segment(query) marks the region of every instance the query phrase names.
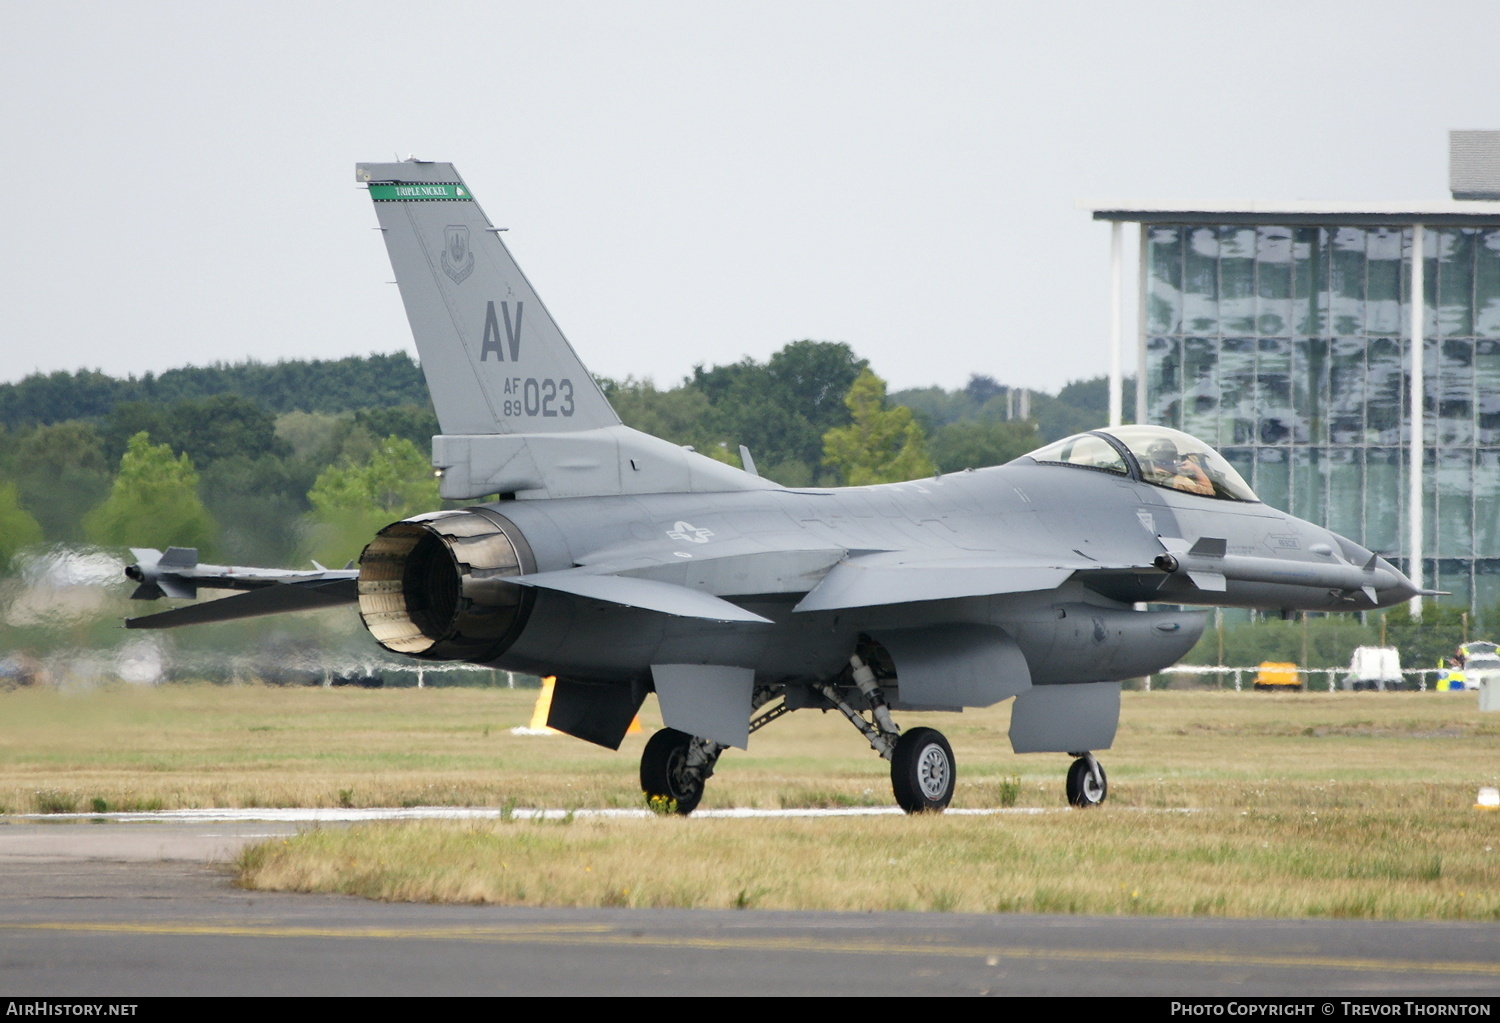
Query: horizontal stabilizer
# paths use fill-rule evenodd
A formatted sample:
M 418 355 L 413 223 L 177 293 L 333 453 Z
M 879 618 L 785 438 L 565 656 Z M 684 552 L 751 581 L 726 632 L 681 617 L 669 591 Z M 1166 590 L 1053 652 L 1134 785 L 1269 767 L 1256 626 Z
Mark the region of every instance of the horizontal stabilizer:
M 746 622 L 769 623 L 770 620 L 711 594 L 669 583 L 610 575 L 574 569 L 506 579 L 506 583 L 552 590 L 624 606 L 654 611 L 674 616 L 725 622 Z
M 849 559 L 837 565 L 794 609 L 799 612 L 818 611 L 1055 589 L 1077 571 L 1108 567 L 1089 560 L 1023 561 L 1019 559 L 980 555 L 936 559 L 925 553 L 883 552 Z
M 341 578 L 323 582 L 296 584 L 275 584 L 224 598 L 178 608 L 143 617 L 126 619 L 125 627 L 129 629 L 161 629 L 254 617 L 354 603 L 358 599 L 357 580 Z
M 197 549 L 173 547 L 163 554 L 153 548 L 131 548 L 137 560 L 125 569 L 126 577 L 140 584 L 132 594 L 132 599 L 158 599 L 164 596 L 180 599 L 195 599 L 199 587 L 218 589 L 253 590 L 281 584 L 308 585 L 339 581 L 354 581 L 359 574 L 352 564 L 342 570 L 329 570 L 319 566 L 316 571 L 272 569 L 199 563 Z

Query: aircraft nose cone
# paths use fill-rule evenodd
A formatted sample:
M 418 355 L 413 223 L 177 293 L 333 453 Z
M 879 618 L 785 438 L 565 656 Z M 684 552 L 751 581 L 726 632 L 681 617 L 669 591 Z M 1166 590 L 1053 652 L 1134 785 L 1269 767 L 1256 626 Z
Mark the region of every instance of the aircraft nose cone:
M 1338 548 L 1344 559 L 1352 565 L 1367 566 L 1373 558 L 1375 579 L 1374 602 L 1376 607 L 1390 607 L 1409 600 L 1423 592 L 1411 579 L 1387 559 L 1376 556 L 1366 548 L 1330 530 L 1328 535 Z
M 1395 577 L 1395 583 L 1378 590 L 1379 606 L 1392 606 L 1411 599 L 1422 592 L 1410 578 L 1385 559 L 1381 559 L 1379 565 Z

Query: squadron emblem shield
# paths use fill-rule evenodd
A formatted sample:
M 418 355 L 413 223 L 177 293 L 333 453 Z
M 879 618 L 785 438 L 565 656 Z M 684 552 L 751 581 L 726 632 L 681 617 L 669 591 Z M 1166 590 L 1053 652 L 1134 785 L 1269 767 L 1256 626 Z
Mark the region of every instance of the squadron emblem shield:
M 474 267 L 474 257 L 470 247 L 470 236 L 468 227 L 464 225 L 450 225 L 445 228 L 444 246 L 441 262 L 443 271 L 456 283 L 462 283 L 470 274 Z

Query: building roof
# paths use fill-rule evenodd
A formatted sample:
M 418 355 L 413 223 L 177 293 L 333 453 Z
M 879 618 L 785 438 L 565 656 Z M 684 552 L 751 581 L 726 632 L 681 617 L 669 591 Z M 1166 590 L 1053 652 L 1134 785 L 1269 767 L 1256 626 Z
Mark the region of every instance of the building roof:
M 1500 226 L 1500 201 L 1357 202 L 1308 200 L 1260 200 L 1199 202 L 1138 200 L 1118 201 L 1078 200 L 1075 207 L 1092 213 L 1095 220 L 1173 224 L 1322 225 L 1350 225 L 1371 226 L 1420 223 L 1432 226 Z

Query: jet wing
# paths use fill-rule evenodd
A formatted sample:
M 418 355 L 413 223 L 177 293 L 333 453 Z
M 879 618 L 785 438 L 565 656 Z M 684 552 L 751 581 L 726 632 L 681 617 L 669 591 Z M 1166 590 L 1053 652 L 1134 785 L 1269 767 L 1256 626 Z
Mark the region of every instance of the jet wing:
M 940 557 L 929 551 L 891 551 L 854 556 L 833 567 L 819 584 L 793 609 L 798 612 L 818 611 L 1055 589 L 1078 571 L 1134 569 L 1135 565 L 1106 565 L 1086 557 L 1046 559 L 996 553 L 966 552 Z
M 805 593 L 817 586 L 831 567 L 847 556 L 847 548 L 819 544 L 801 533 L 697 541 L 685 539 L 676 542 L 634 543 L 598 551 L 580 559 L 578 568 L 505 579 L 512 584 L 548 589 L 676 616 L 726 622 L 770 622 L 727 598 Z
M 577 568 L 566 570 L 506 578 L 504 582 L 522 586 L 553 590 L 624 606 L 644 609 L 675 616 L 726 622 L 747 622 L 770 623 L 768 619 L 712 594 L 676 584 L 601 572 L 590 568 Z
M 723 597 L 805 593 L 819 584 L 830 568 L 849 555 L 847 547 L 820 543 L 799 532 L 705 541 L 699 544 L 691 541 L 643 543 L 636 542 L 617 548 L 602 550 L 581 558 L 578 564 L 592 571 L 668 583 Z

